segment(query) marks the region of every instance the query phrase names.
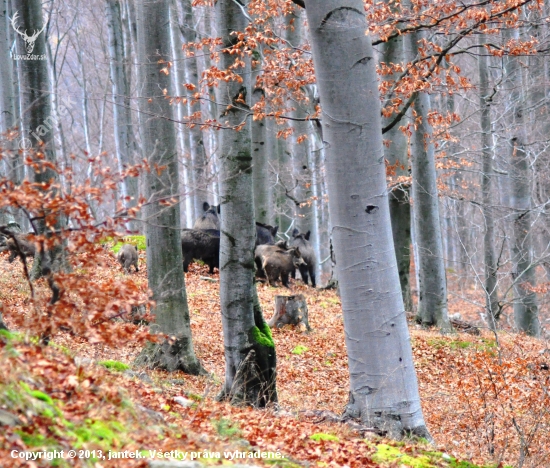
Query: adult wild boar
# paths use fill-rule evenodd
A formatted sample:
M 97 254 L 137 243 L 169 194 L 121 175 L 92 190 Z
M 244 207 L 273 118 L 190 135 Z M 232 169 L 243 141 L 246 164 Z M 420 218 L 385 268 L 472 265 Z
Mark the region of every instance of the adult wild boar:
M 211 275 L 214 271 L 214 267 L 219 268 L 220 234 L 220 230 L 210 229 L 206 230 L 188 229 L 183 229 L 181 234 L 184 271 L 188 272 L 189 265 L 194 259 L 202 261 L 209 266 Z
M 210 230 L 208 229 L 216 230 L 220 230 L 220 220 L 218 215 L 220 214 L 220 205 L 215 206 L 211 206 L 208 202 L 203 202 L 203 210 L 204 212 L 201 217 L 196 220 L 193 226 L 193 229 L 198 230 Z
M 134 266 L 136 272 L 140 271 L 139 270 L 138 265 L 138 252 L 135 246 L 130 244 L 123 244 L 117 254 L 117 259 L 118 261 L 124 269 L 125 272 L 129 274 L 130 272 L 130 267 Z
M 265 272 L 268 279 L 268 283 L 273 286 L 280 276 L 283 286 L 289 288 L 288 280 L 289 276 L 297 268 L 305 264 L 304 260 L 301 255 L 299 248 L 291 248 L 287 251 L 275 246 L 266 246 L 265 252 L 261 255 L 262 261 L 262 267 Z
M 311 243 L 309 240 L 310 236 L 310 230 L 306 233 L 301 233 L 295 228 L 292 233 L 292 238 L 290 241 L 290 246 L 299 248 L 305 263 L 300 266 L 299 269 L 304 284 L 308 285 L 308 273 L 311 280 L 312 287 L 316 287 L 315 273 L 317 264 L 317 261 L 315 256 L 315 252 Z M 292 277 L 295 278 L 295 272 Z
M 16 235 L 15 238 L 11 237 L 7 238 L 6 245 L 10 253 L 8 260 L 10 264 L 18 257 L 23 261 L 25 261 L 26 257 L 34 257 L 36 252 L 36 248 L 34 243 L 30 241 L 30 235 Z
M 274 239 L 278 231 L 278 226 L 272 226 L 256 222 L 256 246 L 265 244 L 269 245 L 273 245 L 275 243 Z

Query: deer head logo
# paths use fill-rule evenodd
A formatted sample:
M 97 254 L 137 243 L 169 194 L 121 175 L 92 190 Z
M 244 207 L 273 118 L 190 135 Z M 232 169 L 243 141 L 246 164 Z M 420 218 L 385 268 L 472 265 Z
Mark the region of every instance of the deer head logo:
M 18 16 L 18 12 L 16 12 L 11 20 L 11 24 L 13 28 L 24 40 L 27 53 L 30 54 L 33 52 L 35 46 L 35 42 L 38 37 L 45 29 L 46 25 L 44 25 L 42 29 L 38 31 L 36 31 L 30 36 L 27 35 L 27 29 L 23 32 L 20 31 L 17 26 L 16 23 Z

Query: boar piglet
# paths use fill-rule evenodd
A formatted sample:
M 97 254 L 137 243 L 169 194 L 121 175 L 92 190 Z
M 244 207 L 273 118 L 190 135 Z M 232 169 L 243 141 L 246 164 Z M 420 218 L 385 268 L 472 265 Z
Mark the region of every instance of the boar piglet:
M 287 242 L 283 240 L 278 240 L 274 245 L 262 244 L 256 246 L 255 251 L 256 276 L 258 278 L 266 278 L 265 272 L 262 266 L 263 257 L 269 252 L 274 252 L 279 249 L 284 251 L 288 250 Z
M 269 284 L 272 285 L 280 278 L 283 285 L 288 288 L 289 286 L 288 282 L 289 276 L 297 267 L 305 264 L 304 260 L 301 255 L 299 248 L 292 248 L 288 250 L 284 250 L 276 246 L 265 246 L 267 247 L 266 251 L 262 254 L 262 267 L 266 274 Z
M 123 244 L 117 254 L 117 259 L 118 261 L 124 269 L 125 272 L 129 274 L 130 272 L 130 267 L 134 266 L 136 272 L 140 271 L 139 270 L 138 265 L 138 252 L 135 246 L 130 244 Z
M 315 274 L 317 262 L 314 249 L 309 239 L 310 237 L 310 230 L 306 233 L 301 233 L 295 228 L 292 233 L 292 238 L 290 242 L 290 246 L 299 248 L 305 263 L 299 266 L 299 270 L 304 284 L 308 285 L 308 273 L 311 280 L 312 287 L 316 287 L 316 281 Z M 295 271 L 292 277 L 295 278 Z
M 220 214 L 220 205 L 215 206 L 211 206 L 208 202 L 203 202 L 203 210 L 204 212 L 201 217 L 196 220 L 193 226 L 193 229 L 204 230 L 220 230 L 220 220 L 218 215 Z
M 205 230 L 187 229 L 183 229 L 181 234 L 184 272 L 188 272 L 189 265 L 194 259 L 202 261 L 209 266 L 210 275 L 214 272 L 214 267 L 219 268 L 220 234 L 220 230 L 211 229 Z

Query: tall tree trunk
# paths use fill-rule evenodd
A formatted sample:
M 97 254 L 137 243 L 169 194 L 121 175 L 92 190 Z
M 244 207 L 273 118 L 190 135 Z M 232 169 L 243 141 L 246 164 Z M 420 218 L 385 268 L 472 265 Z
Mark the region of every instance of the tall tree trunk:
M 533 336 L 540 336 L 540 323 L 538 315 L 538 306 L 536 294 L 529 289 L 536 286 L 535 267 L 533 263 L 533 250 L 531 185 L 532 177 L 528 155 L 525 147 L 526 143 L 525 110 L 526 105 L 525 90 L 521 69 L 518 57 L 507 56 L 504 62 L 504 68 L 506 79 L 506 87 L 510 101 L 511 108 L 507 133 L 510 137 L 509 142 L 510 154 L 509 158 L 510 170 L 510 201 L 513 212 L 512 220 L 513 226 L 512 254 L 513 260 L 514 300 L 514 311 L 515 325 L 518 330 Z M 503 36 L 507 39 L 517 39 L 520 38 L 516 29 Z
M 419 269 L 419 282 L 418 286 L 419 296 L 417 315 L 418 319 L 423 325 L 430 326 L 436 325 L 443 330 L 451 330 L 448 316 L 446 280 L 440 220 L 434 145 L 431 141 L 432 135 L 432 128 L 428 121 L 428 114 L 430 110 L 430 95 L 424 92 L 420 92 L 415 102 L 414 108 L 419 119 L 416 129 L 413 133 L 411 166 L 412 170 L 412 191 L 414 207 L 414 219 L 418 256 L 415 260 Z M 417 32 L 407 36 L 410 42 L 410 49 L 414 56 L 418 55 L 418 45 L 421 40 L 421 34 Z
M 484 284 L 486 299 L 486 319 L 489 326 L 492 330 L 496 330 L 500 313 L 498 299 L 497 268 L 497 259 L 494 246 L 495 242 L 493 204 L 493 160 L 491 121 L 491 109 L 489 99 L 489 80 L 487 51 L 481 48 L 478 60 L 478 66 L 480 81 L 479 87 L 481 112 L 480 119 L 481 128 L 482 166 L 481 186 L 482 192 L 482 210 L 485 227 L 483 242 L 484 248 L 484 261 L 485 279 Z M 480 45 L 485 44 L 486 36 L 482 34 L 478 37 Z
M 411 212 L 409 200 L 409 184 L 399 183 L 390 193 L 389 199 L 393 238 L 405 310 L 412 311 L 413 305 L 410 285 L 411 247 Z M 407 138 L 397 125 L 388 131 L 385 137 L 390 142 L 390 146 L 384 148 L 384 155 L 393 173 L 394 178 L 409 176 L 408 145 Z M 402 35 L 384 42 L 382 61 L 389 65 L 404 63 L 404 48 Z M 385 126 L 393 119 L 389 117 L 384 122 Z M 387 76 L 385 80 L 394 80 L 393 76 Z
M 121 0 L 106 0 L 105 10 L 109 34 L 110 75 L 112 84 L 114 125 L 115 129 L 114 133 L 118 166 L 120 172 L 135 163 L 135 148 L 132 135 L 133 129 L 131 111 L 128 101 L 130 93 L 124 49 L 124 42 L 121 11 L 122 5 Z M 127 209 L 136 205 L 139 197 L 138 188 L 138 180 L 134 177 L 126 177 L 123 181 L 121 189 L 123 206 Z M 139 226 L 134 222 L 130 222 L 129 229 L 134 230 Z
M 208 192 L 213 201 L 213 204 L 218 204 L 219 187 L 218 186 L 218 163 L 219 139 L 218 141 L 219 132 L 211 128 L 205 127 L 202 132 L 202 136 L 205 153 L 209 167 L 209 180 L 207 180 L 208 186 Z M 200 39 L 217 36 L 219 32 L 212 33 L 212 23 L 215 19 L 215 11 L 210 5 L 190 7 L 192 0 L 182 0 L 182 8 L 184 12 L 191 11 L 192 23 L 192 28 L 196 28 L 196 40 Z M 218 87 L 206 87 L 198 91 L 202 94 L 206 90 L 206 94 L 200 101 L 200 108 L 203 120 L 214 119 L 218 116 L 216 93 Z M 211 63 L 211 53 L 208 45 L 198 50 L 195 57 L 197 65 L 198 76 L 202 76 L 203 72 L 210 69 Z
M 288 197 L 287 193 L 291 192 L 293 185 L 291 166 L 290 154 L 287 148 L 288 141 L 277 137 L 274 143 L 275 158 L 274 162 L 276 183 L 274 196 L 275 206 L 274 205 L 276 223 L 279 227 L 279 233 L 289 234 L 293 225 L 293 209 L 294 205 Z
M 190 155 L 191 153 L 194 186 L 193 188 L 194 220 L 198 219 L 203 213 L 203 203 L 206 201 L 213 203 L 213 198 L 208 190 L 209 168 L 207 159 L 203 133 L 200 125 L 195 125 L 190 128 L 188 134 Z M 199 82 L 199 78 L 198 61 L 196 57 L 187 57 L 184 61 L 185 82 L 194 86 L 195 89 L 187 92 L 187 111 L 189 116 L 201 112 L 201 103 L 199 99 L 196 99 L 195 94 L 200 93 Z M 180 29 L 183 38 L 183 42 L 195 42 L 198 36 L 193 19 L 193 11 L 190 0 L 182 0 L 183 20 Z M 179 47 L 181 51 L 181 43 Z
M 191 227 L 197 217 L 195 212 L 196 196 L 195 188 L 196 184 L 193 174 L 193 159 L 191 155 L 193 148 L 189 147 L 189 128 L 183 123 L 187 114 L 186 110 L 187 106 L 182 102 L 175 102 L 174 105 L 178 122 L 177 127 L 177 137 L 179 149 L 179 155 L 178 159 L 183 181 L 183 191 L 180 196 L 185 196 L 185 202 L 180 198 L 180 213 L 185 214 L 185 223 L 186 227 Z M 173 65 L 171 69 L 172 73 L 174 89 L 177 96 L 183 97 L 185 93 L 183 84 L 185 80 L 185 69 L 183 53 L 181 48 L 182 42 L 180 36 L 180 25 L 175 0 L 172 0 L 170 6 L 170 30 Z
M 225 383 L 220 397 L 236 402 L 243 402 L 257 406 L 263 406 L 276 401 L 275 378 L 275 350 L 269 329 L 262 317 L 254 282 L 254 249 L 256 232 L 254 214 L 250 125 L 246 120 L 250 99 L 250 63 L 248 58 L 241 58 L 229 52 L 234 42 L 234 31 L 244 31 L 246 24 L 240 6 L 231 0 L 219 0 L 217 4 L 218 24 L 223 43 L 221 58 L 221 70 L 233 67 L 237 59 L 244 61 L 245 65 L 232 71 L 240 74 L 242 81 L 220 82 L 220 109 L 224 109 L 220 119 L 225 127 L 243 126 L 240 130 L 224 130 L 221 135 L 220 201 L 221 205 L 220 279 L 220 293 L 226 364 Z
M 304 120 L 307 116 L 309 110 L 313 111 L 313 104 L 302 101 L 295 101 L 293 105 L 295 109 L 292 113 L 292 117 L 297 120 L 291 121 L 293 132 L 288 141 L 291 154 L 293 195 L 295 207 L 294 213 L 295 227 L 301 232 L 313 231 L 313 214 L 311 181 L 312 177 L 310 163 L 311 141 L 311 123 Z M 290 28 L 287 33 L 287 39 L 291 47 L 300 48 L 304 40 L 304 30 L 302 10 L 295 6 L 293 14 L 289 15 L 291 22 Z M 300 142 L 299 138 L 305 135 L 306 139 Z
M 253 169 L 253 186 L 255 213 L 255 220 L 265 224 L 269 224 L 269 189 L 270 191 L 269 177 L 268 154 L 266 142 L 267 136 L 267 118 L 252 121 L 251 126 Z M 260 74 L 261 62 L 260 57 L 254 57 L 258 61 L 252 65 L 252 105 L 259 103 L 264 96 L 264 92 L 262 88 L 257 86 L 257 78 Z
M 450 249 L 453 254 L 454 263 L 454 267 L 458 273 L 465 276 L 470 268 L 469 252 L 471 251 L 470 244 L 470 238 L 471 230 L 466 223 L 468 218 L 467 213 L 468 205 L 465 201 L 453 199 L 451 204 L 452 210 L 450 214 L 450 220 L 452 224 L 452 231 L 453 235 L 448 239 L 452 246 Z M 460 197 L 463 192 L 462 186 L 464 181 L 469 182 L 464 176 L 463 171 L 457 169 L 450 178 L 451 190 Z M 447 103 L 447 112 L 452 113 L 456 112 L 455 94 L 449 94 L 446 99 Z M 455 142 L 449 142 L 449 149 L 448 153 L 456 164 L 460 164 L 460 160 L 454 155 L 457 151 Z
M 57 136 L 59 141 L 58 147 L 59 151 L 56 158 L 62 162 L 64 168 L 71 168 L 71 163 L 67 154 L 67 144 L 60 114 L 62 110 L 62 106 L 66 107 L 60 102 L 61 98 L 61 94 L 59 91 L 59 79 L 61 72 L 58 68 L 57 55 L 60 45 L 59 39 L 56 44 L 55 53 L 52 49 L 51 40 L 47 40 L 46 45 L 50 75 L 50 80 L 52 87 L 52 111 L 55 117 L 56 123 Z M 70 97 L 67 101 L 70 103 Z
M 387 193 L 381 130 L 380 104 L 375 59 L 369 35 L 362 0 L 307 1 L 307 16 L 310 27 L 313 56 L 323 111 L 323 133 L 327 146 L 326 168 L 330 214 L 333 227 L 332 237 L 336 254 L 350 374 L 350 399 L 345 413 L 348 417 L 358 417 L 370 427 L 377 427 L 387 431 L 389 436 L 398 438 L 407 432 L 430 438 L 422 413 L 394 250 Z
M 27 156 L 37 161 L 43 158 L 47 161 L 55 164 L 56 160 L 54 138 L 55 117 L 52 113 L 51 102 L 49 93 L 51 88 L 46 57 L 46 44 L 42 14 L 42 3 L 38 0 L 13 0 L 13 6 L 14 16 L 18 34 L 17 40 L 26 47 L 17 47 L 21 51 L 25 50 L 29 59 L 19 61 L 20 73 L 20 104 L 22 120 L 21 143 L 27 151 Z M 49 251 L 35 258 L 31 273 L 33 280 L 41 277 L 46 268 L 60 269 L 62 260 L 62 245 L 58 244 Z M 58 181 L 56 172 L 48 168 L 30 173 L 34 183 L 44 184 L 47 190 L 52 190 L 49 185 Z M 33 221 L 33 227 L 36 233 L 50 235 L 50 230 L 46 228 L 45 220 L 41 218 Z M 34 43 L 23 41 L 23 35 L 35 33 L 43 31 L 36 36 Z M 61 228 L 60 220 L 53 222 L 57 228 Z M 33 60 L 33 55 L 40 59 Z M 18 15 L 15 19 L 15 11 Z
M 9 0 L 1 0 L 0 5 L 0 63 L 3 64 L 0 68 L 0 139 L 1 145 L 4 151 L 4 158 L 2 162 L 2 175 L 12 181 L 15 185 L 19 185 L 23 178 L 21 163 L 18 151 L 17 140 L 12 136 L 8 136 L 8 132 L 14 131 L 17 121 L 16 108 L 17 102 L 17 95 L 15 92 L 13 76 L 14 76 L 13 61 L 10 51 L 11 44 L 9 30 Z M 0 224 L 5 225 L 11 222 L 15 221 L 21 224 L 18 213 L 11 210 L 0 210 Z
M 328 259 L 329 253 L 329 241 L 326 235 L 327 233 L 326 228 L 327 224 L 323 223 L 322 215 L 323 205 L 321 186 L 321 165 L 322 141 L 318 131 L 314 131 L 311 137 L 311 147 L 309 153 L 309 165 L 312 175 L 311 182 L 313 215 L 312 222 L 312 231 L 313 245 L 315 252 L 315 257 L 318 259 L 317 264 L 317 270 L 315 274 L 321 285 L 323 266 L 321 263 L 324 259 Z
M 275 211 L 277 191 L 276 193 L 277 175 L 274 170 L 278 164 L 277 160 L 278 156 L 278 145 L 279 143 L 277 137 L 278 125 L 274 118 L 267 118 L 265 122 L 265 152 L 267 176 L 265 191 L 267 191 L 267 224 L 276 223 L 276 215 Z
M 143 351 L 137 362 L 171 371 L 180 370 L 192 374 L 200 374 L 202 368 L 194 353 L 192 340 L 183 269 L 179 210 L 177 205 L 166 206 L 166 201 L 179 195 L 176 138 L 172 117 L 172 107 L 161 91 L 166 89 L 171 96 L 171 77 L 162 71 L 170 57 L 169 0 L 140 0 L 137 4 L 139 87 L 140 128 L 142 140 L 143 157 L 148 159 L 152 169 L 145 177 L 145 196 L 148 202 L 144 210 L 145 232 L 147 240 L 147 270 L 149 287 L 153 292 L 155 323 L 152 329 L 157 332 L 166 334 L 173 338 L 159 345 L 150 345 Z

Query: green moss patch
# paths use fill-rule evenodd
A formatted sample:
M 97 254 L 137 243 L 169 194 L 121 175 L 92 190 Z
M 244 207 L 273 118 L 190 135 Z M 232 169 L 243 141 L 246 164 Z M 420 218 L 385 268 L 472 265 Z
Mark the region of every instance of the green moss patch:
M 390 445 L 386 444 L 379 444 L 374 446 L 377 450 L 372 456 L 372 460 L 382 466 L 401 466 L 415 468 L 434 468 L 438 467 L 457 468 L 496 468 L 496 465 L 478 465 L 465 461 L 458 460 L 447 454 L 439 452 L 422 450 L 420 446 L 408 446 L 405 444 Z
M 261 329 L 255 326 L 250 329 L 249 332 L 250 338 L 253 342 L 264 346 L 273 348 L 275 346 L 274 343 L 269 326 L 266 324 L 264 324 Z
M 238 423 L 234 422 L 229 419 L 223 417 L 219 419 L 211 419 L 212 424 L 220 436 L 230 438 L 239 437 L 241 433 L 240 427 Z
M 339 438 L 336 436 L 331 434 L 321 433 L 317 433 L 313 434 L 309 437 L 310 439 L 318 442 L 321 441 L 331 441 L 338 442 Z
M 293 354 L 297 355 L 301 355 L 308 351 L 310 349 L 305 346 L 301 345 L 297 345 L 291 352 Z
M 98 364 L 110 370 L 116 371 L 118 372 L 122 372 L 129 369 L 130 367 L 126 364 L 117 361 L 111 360 L 108 360 L 104 361 L 99 361 Z

